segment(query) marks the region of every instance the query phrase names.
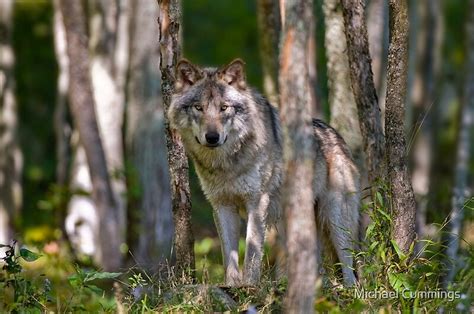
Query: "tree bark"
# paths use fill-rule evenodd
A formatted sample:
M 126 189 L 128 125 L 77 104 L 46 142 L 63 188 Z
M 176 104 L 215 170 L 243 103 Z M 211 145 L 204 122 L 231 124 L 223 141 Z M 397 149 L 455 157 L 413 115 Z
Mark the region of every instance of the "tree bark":
M 98 239 L 100 248 L 98 256 L 99 263 L 106 271 L 115 270 L 120 267 L 122 259 L 120 248 L 122 237 L 118 226 L 120 221 L 117 203 L 115 199 L 107 169 L 107 164 L 94 108 L 94 99 L 89 69 L 88 43 L 86 34 L 84 13 L 80 1 L 73 1 L 61 0 L 61 11 L 64 18 L 67 42 L 67 49 L 70 62 L 69 68 L 70 72 L 70 86 L 69 101 L 72 113 L 86 156 L 93 188 L 92 197 L 99 216 L 99 225 L 96 230 L 95 239 Z
M 178 271 L 184 270 L 192 275 L 195 268 L 194 243 L 194 238 L 191 227 L 191 204 L 189 180 L 188 173 L 189 167 L 182 140 L 176 131 L 171 129 L 167 117 L 165 118 L 166 142 L 168 150 L 168 161 L 171 179 L 172 203 L 173 220 L 175 225 L 174 242 L 174 248 L 176 256 L 176 264 Z M 176 65 L 181 53 L 179 32 L 181 19 L 180 0 L 158 0 L 159 8 L 158 24 L 159 28 L 160 58 L 160 66 L 162 82 L 161 86 L 165 113 L 169 109 L 175 81 L 174 74 Z
M 288 313 L 304 313 L 313 312 L 316 274 L 316 229 L 314 213 L 313 183 L 315 146 L 312 125 L 310 94 L 308 81 L 309 77 L 307 59 L 307 50 L 310 33 L 307 26 L 311 24 L 313 11 L 313 2 L 309 0 L 286 0 L 282 8 L 282 41 L 281 46 L 279 84 L 281 99 L 281 108 L 280 115 L 283 129 L 284 149 L 284 163 L 285 177 L 282 188 L 282 207 L 285 215 L 287 240 L 288 260 L 288 289 L 284 304 Z
M 10 0 L 0 1 L 0 244 L 9 244 L 12 239 L 14 221 L 19 211 L 22 204 L 22 188 L 21 181 L 23 162 L 22 154 L 18 144 L 17 133 L 17 106 L 15 96 L 14 65 L 15 61 L 11 38 L 13 29 L 13 21 L 12 23 L 14 1 Z
M 125 102 L 125 85 L 126 71 L 128 67 L 128 0 L 91 0 L 89 4 L 89 46 L 91 53 L 90 66 L 95 104 L 95 109 L 108 167 L 112 189 L 117 207 L 117 225 L 120 243 L 125 243 L 126 221 L 126 188 L 124 174 L 124 167 L 123 138 L 122 133 Z M 101 223 L 94 221 L 94 217 L 99 217 L 97 210 L 87 195 L 74 195 L 69 204 L 67 222 L 70 237 L 76 248 L 81 252 L 94 255 L 96 260 L 99 261 L 100 242 L 96 240 L 89 247 L 85 246 L 88 229 L 94 228 Z M 92 189 L 91 179 L 87 175 L 87 165 L 86 160 L 81 154 L 82 149 L 79 145 L 75 151 L 71 184 L 72 189 L 78 189 L 88 192 Z M 87 212 L 83 208 L 87 206 Z
M 341 0 L 343 13 L 349 60 L 351 83 L 357 107 L 360 126 L 366 159 L 369 183 L 374 188 L 378 179 L 382 178 L 384 174 L 384 137 L 380 110 L 373 78 L 369 48 L 367 30 L 364 15 L 364 9 L 363 0 Z
M 257 0 L 257 12 L 260 46 L 260 53 L 262 65 L 263 79 L 263 88 L 265 95 L 272 104 L 278 107 L 278 63 L 278 47 L 281 29 L 280 10 L 278 0 Z
M 349 146 L 356 162 L 362 174 L 367 172 L 362 170 L 365 168 L 362 141 L 362 137 L 360 130 L 359 121 L 357 117 L 357 107 L 351 87 L 349 62 L 347 54 L 347 43 L 345 39 L 344 21 L 339 0 L 325 0 L 323 6 L 326 30 L 325 37 L 325 42 L 327 62 L 327 71 L 329 92 L 330 118 L 330 123 L 341 135 Z
M 386 115 L 385 131 L 386 135 L 387 169 L 391 200 L 391 207 L 393 220 L 392 231 L 392 237 L 403 252 L 407 253 L 415 238 L 415 218 L 416 206 L 407 165 L 407 152 L 404 128 L 404 105 L 406 97 L 407 79 L 408 45 L 408 21 L 406 0 L 390 0 L 389 4 L 390 12 L 390 38 L 388 63 L 387 80 Z
M 448 271 L 443 281 L 446 288 L 453 280 L 456 273 L 457 259 L 457 251 L 458 251 L 464 214 L 465 202 L 468 198 L 470 193 L 468 184 L 469 162 L 471 159 L 472 139 L 474 120 L 474 0 L 469 0 L 468 5 L 466 25 L 466 33 L 467 38 L 466 51 L 466 74 L 463 93 L 463 101 L 459 117 L 460 121 L 459 132 L 457 136 L 456 163 L 454 174 L 454 181 L 451 202 L 451 208 L 449 228 L 446 245 L 447 245 L 446 254 L 449 261 L 446 264 Z
M 138 195 L 129 192 L 130 209 L 135 223 L 129 222 L 129 229 L 132 251 L 137 263 L 142 267 L 151 271 L 156 271 L 156 266 L 171 258 L 173 227 L 171 204 L 170 178 L 166 156 L 166 144 L 164 132 L 164 114 L 160 90 L 159 49 L 154 41 L 158 28 L 156 21 L 158 10 L 156 4 L 148 0 L 137 0 L 132 3 L 131 12 L 130 37 L 130 58 L 129 77 L 127 89 L 128 96 L 126 142 L 128 161 L 132 168 L 133 186 L 131 192 L 138 190 Z
M 57 160 L 56 171 L 56 181 L 60 186 L 64 186 L 68 183 L 69 171 L 70 147 L 71 127 L 67 120 L 67 99 L 69 84 L 69 62 L 67 54 L 67 44 L 63 18 L 60 9 L 60 0 L 54 0 L 54 34 L 55 52 L 58 65 L 58 72 L 56 102 L 54 116 L 54 127 L 56 135 L 57 150 L 56 153 Z

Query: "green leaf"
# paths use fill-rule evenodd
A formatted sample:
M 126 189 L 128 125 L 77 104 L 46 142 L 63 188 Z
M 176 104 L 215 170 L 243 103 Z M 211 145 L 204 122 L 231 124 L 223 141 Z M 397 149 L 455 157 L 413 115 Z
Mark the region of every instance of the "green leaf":
M 391 217 L 385 212 L 378 207 L 375 207 L 376 210 L 380 213 L 389 221 L 391 221 Z
M 377 191 L 376 193 L 376 197 L 381 207 L 382 205 L 383 207 L 384 201 L 383 203 L 383 198 L 380 192 Z
M 85 282 L 87 282 L 99 279 L 112 279 L 117 277 L 121 275 L 123 273 L 117 272 L 92 272 L 88 274 L 84 281 Z
M 103 293 L 103 290 L 100 288 L 94 285 L 88 285 L 84 287 L 90 290 L 94 293 L 99 294 L 99 295 Z
M 25 261 L 32 262 L 36 260 L 43 255 L 36 253 L 35 253 L 25 248 L 21 248 L 20 251 L 20 255 Z
M 394 240 L 392 239 L 391 241 L 392 245 L 394 248 L 401 262 L 405 261 L 407 257 L 407 255 L 405 255 Z

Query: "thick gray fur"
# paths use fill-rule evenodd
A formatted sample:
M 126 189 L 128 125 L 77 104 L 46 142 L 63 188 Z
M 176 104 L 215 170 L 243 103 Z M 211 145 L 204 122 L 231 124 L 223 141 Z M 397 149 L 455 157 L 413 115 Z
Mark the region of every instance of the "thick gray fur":
M 170 123 L 181 135 L 187 152 L 193 161 L 205 195 L 213 207 L 215 221 L 221 242 L 225 271 L 225 280 L 227 285 L 257 284 L 260 279 L 265 231 L 270 225 L 277 224 L 283 225 L 280 204 L 280 190 L 283 172 L 282 138 L 278 112 L 263 96 L 247 86 L 242 61 L 238 59 L 221 69 L 211 68 L 200 68 L 183 59 L 178 65 L 175 90 L 168 113 Z M 313 120 L 317 151 L 316 155 L 314 187 L 319 263 L 323 252 L 335 252 L 342 267 L 345 285 L 353 285 L 355 281 L 352 253 L 356 245 L 359 226 L 359 201 L 360 197 L 359 174 L 346 143 L 335 130 L 320 120 Z M 243 273 L 239 271 L 238 246 L 241 217 L 247 217 L 246 244 Z

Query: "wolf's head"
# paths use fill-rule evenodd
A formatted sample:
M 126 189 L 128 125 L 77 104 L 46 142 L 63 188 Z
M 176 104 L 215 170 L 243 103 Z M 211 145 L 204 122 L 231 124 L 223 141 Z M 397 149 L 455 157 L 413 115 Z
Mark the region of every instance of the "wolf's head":
M 183 59 L 177 64 L 175 89 L 168 112 L 168 116 L 172 127 L 178 130 L 186 141 L 194 141 L 207 148 L 211 149 L 235 142 L 245 136 L 245 127 L 247 110 L 248 94 L 244 70 L 244 61 L 237 59 L 220 69 L 214 68 L 200 68 Z

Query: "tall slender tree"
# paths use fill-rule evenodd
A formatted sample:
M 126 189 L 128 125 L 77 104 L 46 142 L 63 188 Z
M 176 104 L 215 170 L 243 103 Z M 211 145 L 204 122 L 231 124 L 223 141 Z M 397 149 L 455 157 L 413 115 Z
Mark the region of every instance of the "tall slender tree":
M 11 39 L 13 28 L 12 18 L 14 1 L 11 0 L 0 1 L 0 244 L 8 244 L 12 240 L 13 232 L 14 219 L 20 209 L 22 201 L 22 189 L 21 180 L 23 161 L 22 154 L 18 144 L 17 135 L 18 120 L 17 117 L 17 108 L 15 94 L 15 82 L 13 74 L 15 59 Z
M 381 118 L 371 65 L 371 60 L 369 50 L 368 39 L 363 0 L 341 0 L 342 5 L 349 60 L 351 83 L 357 106 L 360 126 L 366 158 L 368 175 L 370 185 L 374 186 L 377 180 L 383 177 L 384 173 L 384 137 Z
M 444 286 L 447 287 L 453 280 L 456 272 L 457 260 L 457 253 L 461 236 L 462 224 L 464 216 L 465 204 L 469 194 L 468 182 L 469 164 L 472 159 L 471 153 L 472 149 L 472 138 L 474 122 L 474 0 L 468 0 L 468 6 L 466 24 L 466 68 L 464 85 L 463 90 L 463 101 L 459 116 L 460 120 L 459 131 L 457 137 L 456 162 L 454 173 L 454 182 L 452 190 L 450 219 L 449 228 L 446 245 L 447 245 L 446 254 L 449 260 L 447 264 L 448 271 L 444 279 Z
M 407 253 L 415 238 L 415 218 L 416 206 L 407 163 L 407 152 L 404 128 L 404 118 L 407 81 L 408 47 L 408 25 L 407 4 L 406 0 L 390 0 L 389 4 L 390 14 L 390 38 L 387 77 L 386 118 L 385 129 L 386 139 L 387 167 L 392 215 L 393 216 L 392 237 L 403 252 Z
M 344 21 L 339 0 L 325 0 L 323 4 L 323 9 L 325 21 L 325 42 L 327 62 L 327 69 L 329 93 L 330 117 L 330 123 L 342 136 L 350 147 L 354 157 L 360 169 L 365 169 L 362 140 L 357 112 L 357 107 L 351 85 L 350 71 L 347 53 L 347 43 L 345 36 Z
M 128 101 L 127 106 L 126 141 L 128 162 L 133 171 L 131 171 L 131 190 L 139 193 L 129 193 L 130 209 L 130 217 L 128 233 L 132 252 L 138 264 L 152 271 L 156 271 L 157 264 L 171 258 L 171 251 L 173 231 L 170 190 L 170 180 L 166 155 L 166 145 L 164 129 L 164 113 L 160 90 L 159 48 L 156 44 L 155 39 L 158 28 L 156 21 L 158 14 L 158 6 L 153 1 L 145 0 L 138 0 L 131 3 L 130 44 L 130 57 L 129 76 L 127 88 Z
M 278 0 L 257 0 L 257 13 L 260 44 L 260 52 L 262 65 L 263 79 L 263 89 L 266 96 L 273 105 L 278 106 L 278 52 L 281 27 L 280 10 Z
M 68 57 L 69 57 L 70 83 L 69 101 L 72 113 L 86 157 L 93 188 L 92 193 L 92 198 L 97 209 L 99 218 L 99 225 L 94 230 L 96 239 L 100 242 L 98 260 L 101 266 L 106 270 L 114 270 L 120 267 L 122 259 L 120 248 L 122 236 L 118 227 L 120 218 L 110 179 L 104 150 L 95 113 L 93 92 L 89 69 L 89 55 L 85 24 L 85 15 L 80 1 L 61 0 L 60 7 L 64 20 L 66 33 Z
M 182 140 L 176 131 L 171 129 L 167 118 L 165 119 L 166 141 L 168 152 L 168 161 L 171 179 L 172 203 L 173 220 L 175 225 L 174 242 L 174 246 L 176 257 L 176 262 L 178 270 L 193 271 L 195 267 L 194 244 L 194 238 L 191 227 L 191 204 L 189 180 L 188 173 L 189 167 Z M 162 95 L 165 112 L 170 107 L 171 98 L 174 88 L 175 78 L 174 74 L 176 65 L 181 54 L 180 39 L 181 8 L 179 0 L 158 0 L 159 10 L 158 23 L 159 29 L 160 59 L 160 66 L 162 82 Z
M 281 8 L 282 16 L 282 35 L 279 78 L 279 86 L 281 98 L 281 108 L 280 115 L 283 129 L 284 149 L 284 165 L 285 177 L 282 188 L 282 206 L 286 221 L 286 225 L 288 260 L 288 288 L 284 306 L 288 312 L 298 312 L 305 313 L 313 311 L 315 283 L 316 277 L 316 227 L 314 214 L 312 185 L 314 176 L 314 158 L 315 146 L 312 127 L 312 106 L 310 101 L 309 80 L 307 57 L 307 50 L 309 38 L 311 33 L 307 26 L 311 24 L 313 17 L 313 2 L 309 0 L 285 0 Z

